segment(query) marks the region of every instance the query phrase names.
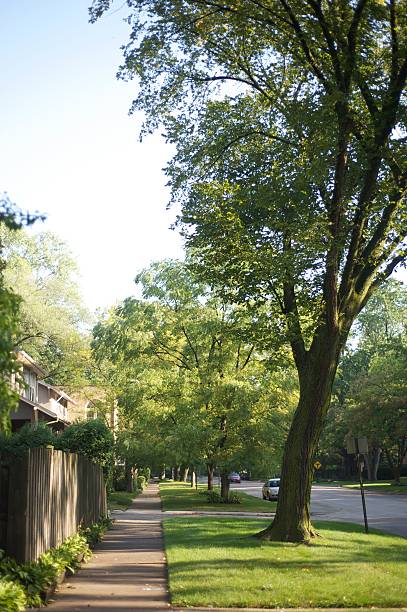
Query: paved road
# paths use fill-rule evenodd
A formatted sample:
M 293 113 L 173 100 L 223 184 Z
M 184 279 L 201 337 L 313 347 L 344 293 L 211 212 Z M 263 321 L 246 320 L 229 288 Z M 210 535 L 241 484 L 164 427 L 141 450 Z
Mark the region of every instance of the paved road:
M 316 485 L 312 488 L 311 511 L 312 517 L 323 520 L 342 521 L 363 524 L 363 515 L 360 491 L 342 488 Z M 366 503 L 369 526 L 402 536 L 407 537 L 407 496 L 371 493 L 366 491 Z M 263 483 L 251 481 L 243 481 L 240 485 L 232 485 L 232 489 L 238 489 L 257 497 L 262 497 L 261 488 Z

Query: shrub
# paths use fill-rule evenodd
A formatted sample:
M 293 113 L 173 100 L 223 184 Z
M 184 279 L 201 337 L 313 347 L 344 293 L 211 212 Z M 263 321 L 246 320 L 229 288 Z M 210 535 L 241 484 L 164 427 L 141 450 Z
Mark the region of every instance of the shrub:
M 151 477 L 151 471 L 150 467 L 144 467 L 140 469 L 140 475 L 144 476 L 146 480 L 147 484 L 150 481 Z
M 139 490 L 143 491 L 147 484 L 145 476 L 141 475 L 140 474 L 137 478 L 136 485 Z
M 114 438 L 112 433 L 103 421 L 98 419 L 75 423 L 66 428 L 59 437 L 58 447 L 65 451 L 75 452 L 84 455 L 91 461 L 100 465 L 104 468 L 105 474 L 111 470 L 113 459 Z
M 228 497 L 225 499 L 223 498 L 218 490 L 213 490 L 206 492 L 207 496 L 207 502 L 215 504 L 224 504 L 222 503 L 231 504 L 241 504 L 241 498 L 234 492 L 229 492 Z
M 0 452 L 16 455 L 21 454 L 30 448 L 45 447 L 49 445 L 56 446 L 58 445 L 58 439 L 49 426 L 44 423 L 31 424 L 27 423 L 17 432 L 9 436 L 1 436 L 0 441 Z
M 3 612 L 24 612 L 27 605 L 27 600 L 22 586 L 16 583 L 6 579 L 0 579 L 0 610 Z
M 4 551 L 0 551 L 0 585 L 6 582 L 4 599 L 10 590 L 9 583 L 17 589 L 16 594 L 23 593 L 24 597 L 24 607 L 10 608 L 0 605 L 0 612 L 25 610 L 25 605 L 33 607 L 42 607 L 43 596 L 50 587 L 55 584 L 58 576 L 67 570 L 74 574 L 80 565 L 80 558 L 87 560 L 92 555 L 89 546 L 99 541 L 104 532 L 111 526 L 111 520 L 103 517 L 99 522 L 87 528 L 82 528 L 80 532 L 66 539 L 61 545 L 42 554 L 36 562 L 30 562 L 19 564 L 14 559 L 4 556 Z M 0 587 L 0 604 L 2 603 L 2 591 Z

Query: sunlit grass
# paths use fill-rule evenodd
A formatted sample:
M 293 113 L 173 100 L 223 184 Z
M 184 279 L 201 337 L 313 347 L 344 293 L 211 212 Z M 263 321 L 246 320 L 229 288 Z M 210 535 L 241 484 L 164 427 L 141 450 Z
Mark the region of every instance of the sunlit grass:
M 205 492 L 207 488 L 206 485 L 200 484 L 197 490 L 191 487 L 189 483 L 171 482 L 168 483 L 160 482 L 160 495 L 162 502 L 164 511 L 201 511 L 224 512 L 274 512 L 276 507 L 276 503 L 263 500 L 239 491 L 235 491 L 243 502 L 239 504 L 216 504 L 207 502 Z
M 263 607 L 337 607 L 341 608 L 360 607 L 402 607 L 407 605 L 407 539 L 376 532 L 366 535 L 360 527 L 352 524 L 324 522 L 315 523 L 321 536 L 308 546 L 283 543 L 265 543 L 252 536 L 268 524 L 266 519 L 236 518 L 197 518 L 173 518 L 164 520 L 166 550 L 169 567 L 169 579 L 172 604 L 176 606 Z
M 403 494 L 407 495 L 407 477 L 401 477 L 401 485 L 396 485 L 392 480 L 368 481 L 364 481 L 364 489 L 380 493 L 399 494 Z M 358 489 L 360 485 L 358 481 L 332 481 L 328 482 L 322 482 L 314 483 L 323 486 L 338 486 L 346 488 L 354 488 Z

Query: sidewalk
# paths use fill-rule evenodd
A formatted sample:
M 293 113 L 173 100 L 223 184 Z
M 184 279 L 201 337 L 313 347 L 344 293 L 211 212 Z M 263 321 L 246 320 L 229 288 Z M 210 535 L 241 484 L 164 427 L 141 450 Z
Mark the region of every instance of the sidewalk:
M 171 610 L 175 612 L 261 612 L 266 609 L 246 608 L 170 607 L 167 586 L 167 569 L 163 542 L 161 521 L 164 516 L 192 514 L 187 512 L 178 513 L 162 512 L 160 499 L 158 495 L 158 485 L 150 484 L 145 492 L 136 499 L 130 509 L 124 512 L 116 511 L 114 515 L 115 521 L 113 529 L 107 532 L 102 542 L 95 547 L 92 559 L 74 576 L 61 585 L 54 597 L 55 601 L 44 609 L 53 612 L 140 612 L 152 610 Z M 367 608 L 315 609 L 306 609 L 298 608 L 285 611 L 290 612 L 369 612 Z M 407 608 L 392 609 L 387 607 L 385 612 L 407 612 Z M 208 513 L 200 512 L 195 515 L 218 514 L 226 517 L 226 513 Z M 237 517 L 240 512 L 232 514 Z
M 134 501 L 132 506 L 126 512 L 114 512 L 115 523 L 112 530 L 107 532 L 102 542 L 95 547 L 92 559 L 75 575 L 62 584 L 54 597 L 55 601 L 46 608 L 53 612 L 80 612 L 84 611 L 101 612 L 135 612 L 139 610 L 161 610 L 170 608 L 167 589 L 167 571 L 163 545 L 161 521 L 162 516 L 160 500 L 158 496 L 158 485 L 153 484 L 148 486 L 147 490 Z

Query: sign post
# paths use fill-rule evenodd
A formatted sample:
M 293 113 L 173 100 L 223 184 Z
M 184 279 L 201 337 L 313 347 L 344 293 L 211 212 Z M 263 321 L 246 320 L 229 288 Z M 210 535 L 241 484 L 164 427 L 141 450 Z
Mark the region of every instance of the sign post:
M 361 454 L 366 454 L 368 451 L 368 445 L 366 437 L 347 437 L 347 454 L 356 454 L 360 488 L 361 495 L 365 529 L 365 533 L 368 534 L 368 523 L 364 490 L 362 472 L 364 464 L 361 458 Z

